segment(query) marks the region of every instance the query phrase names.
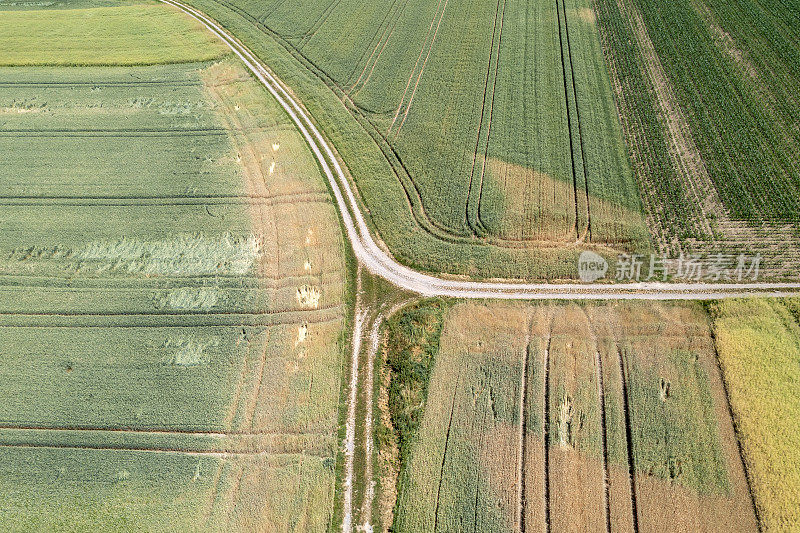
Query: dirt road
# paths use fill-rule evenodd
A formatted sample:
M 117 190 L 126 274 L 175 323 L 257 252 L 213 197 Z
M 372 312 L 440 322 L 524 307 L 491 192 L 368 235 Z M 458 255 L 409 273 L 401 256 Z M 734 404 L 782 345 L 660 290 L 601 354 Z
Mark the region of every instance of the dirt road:
M 756 295 L 770 297 L 793 295 L 800 291 L 800 282 L 771 283 L 622 283 L 616 284 L 540 283 L 473 281 L 445 279 L 418 272 L 399 263 L 376 244 L 357 202 L 351 186 L 331 146 L 320 133 L 304 108 L 281 81 L 264 66 L 250 51 L 219 25 L 200 11 L 175 0 L 159 0 L 183 11 L 199 21 L 228 45 L 269 91 L 293 121 L 313 152 L 328 180 L 341 215 L 348 239 L 360 264 L 372 273 L 385 279 L 401 288 L 426 296 L 446 296 L 466 298 L 536 299 L 716 299 Z

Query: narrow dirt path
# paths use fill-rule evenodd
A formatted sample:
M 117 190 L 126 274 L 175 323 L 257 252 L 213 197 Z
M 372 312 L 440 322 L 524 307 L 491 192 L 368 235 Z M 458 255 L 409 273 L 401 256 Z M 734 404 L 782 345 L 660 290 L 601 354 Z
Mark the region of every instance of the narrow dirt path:
M 346 533 L 353 532 L 353 493 L 356 428 L 356 409 L 358 388 L 359 358 L 362 343 L 364 323 L 368 314 L 362 304 L 362 277 L 360 268 L 357 274 L 357 282 L 353 329 L 351 344 L 351 359 L 350 376 L 348 385 L 347 414 L 344 445 L 345 465 L 345 473 L 342 485 L 343 495 L 343 510 L 342 531 Z

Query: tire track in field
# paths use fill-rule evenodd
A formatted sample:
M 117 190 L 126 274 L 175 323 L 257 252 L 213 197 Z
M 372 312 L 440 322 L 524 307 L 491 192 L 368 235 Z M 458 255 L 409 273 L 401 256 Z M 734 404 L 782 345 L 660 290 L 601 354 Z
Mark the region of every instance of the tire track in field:
M 441 491 L 443 482 L 445 463 L 447 456 L 447 452 L 450 440 L 450 435 L 452 424 L 455 402 L 461 375 L 459 371 L 453 391 L 448 424 L 445 436 L 444 450 L 443 451 L 437 490 L 435 500 L 433 533 L 438 531 L 439 512 Z
M 518 414 L 520 421 L 518 466 L 517 511 L 517 533 L 525 533 L 525 521 L 526 499 L 525 491 L 526 485 L 527 421 L 529 415 L 528 402 L 528 390 L 529 388 L 527 376 L 530 357 L 530 345 L 533 322 L 535 315 L 532 315 L 528 322 L 523 354 L 522 361 L 520 395 Z
M 301 50 L 311 39 L 321 27 L 325 23 L 341 2 L 341 0 L 332 0 L 330 4 L 326 8 L 318 19 L 314 23 L 304 34 L 298 46 Z
M 499 68 L 501 43 L 506 0 L 502 0 L 502 15 L 501 11 L 501 0 L 498 0 L 495 12 L 494 24 L 482 100 L 481 112 L 478 125 L 468 187 L 467 202 L 465 209 L 466 223 L 473 235 L 480 236 L 488 233 L 480 218 L 480 205 L 482 196 L 483 182 L 488 154 L 495 94 Z M 476 164 L 481 140 L 481 136 L 486 108 L 487 96 L 489 89 L 489 80 L 493 77 L 486 137 L 479 181 L 478 200 L 475 209 L 475 224 L 473 224 L 470 209 Z M 494 57 L 494 73 L 492 77 L 492 67 Z M 495 41 L 497 41 L 497 51 L 495 55 Z M 500 31 L 498 35 L 498 19 Z
M 395 140 L 399 135 L 401 130 L 406 121 L 419 84 L 423 75 L 424 71 L 436 40 L 441 23 L 449 0 L 445 0 L 444 4 L 440 13 L 436 28 L 433 35 L 424 61 L 420 69 L 412 92 L 406 106 L 403 118 L 394 135 Z
M 161 435 L 179 437 L 184 436 L 203 437 L 219 439 L 234 437 L 269 436 L 323 436 L 327 433 L 299 430 L 294 432 L 278 431 L 215 431 L 151 427 L 119 426 L 95 426 L 87 425 L 65 426 L 53 426 L 29 424 L 1 424 L 0 431 L 29 431 L 47 433 L 71 432 L 102 433 L 117 433 L 139 435 Z
M 503 0 L 503 5 L 500 20 L 500 25 L 493 81 L 492 94 L 490 102 L 490 110 L 488 119 L 486 139 L 484 150 L 484 156 L 482 160 L 479 188 L 478 202 L 476 216 L 477 214 L 477 224 L 485 234 L 489 232 L 481 217 L 481 211 L 484 181 L 486 166 L 489 155 L 489 148 L 492 122 L 499 69 L 503 30 L 507 0 Z
M 331 456 L 326 453 L 321 453 L 310 450 L 305 450 L 300 454 L 292 452 L 272 452 L 264 450 L 258 451 L 230 451 L 208 450 L 193 450 L 176 447 L 133 447 L 94 445 L 90 443 L 76 444 L 42 443 L 18 443 L 12 444 L 0 443 L 0 449 L 45 449 L 76 450 L 91 450 L 134 453 L 133 452 L 164 454 L 176 454 L 200 457 L 210 457 L 222 459 L 241 457 L 262 457 L 293 456 L 300 455 L 326 458 Z
M 352 80 L 358 70 L 359 65 L 363 62 L 364 64 L 360 74 L 356 81 L 349 85 L 347 92 L 348 96 L 361 81 L 363 77 L 370 65 L 375 54 L 381 46 L 385 39 L 388 41 L 387 33 L 391 33 L 400 15 L 393 17 L 391 16 L 403 10 L 401 8 L 395 9 L 400 0 L 392 0 L 380 23 L 371 37 L 368 44 L 364 49 L 348 75 L 343 79 Z M 369 56 L 365 57 L 372 46 Z M 408 0 L 405 0 L 404 7 Z
M 580 145 L 584 184 L 584 191 L 586 203 L 586 223 L 583 234 L 579 235 L 579 241 L 587 240 L 591 241 L 591 217 L 589 197 L 589 179 L 587 167 L 586 153 L 584 145 L 583 122 L 580 116 L 580 109 L 575 81 L 575 77 L 574 64 L 571 45 L 571 41 L 569 33 L 568 18 L 565 2 L 565 0 L 561 0 L 563 10 L 564 24 L 568 55 L 570 64 L 572 91 L 578 129 L 579 147 Z
M 260 207 L 290 204 L 294 205 L 333 204 L 329 197 L 321 192 L 319 197 L 313 197 L 305 199 L 292 198 L 270 199 L 261 200 L 244 198 L 240 199 L 203 199 L 138 201 L 131 201 L 126 199 L 118 201 L 80 201 L 48 200 L 38 201 L 34 200 L 12 201 L 5 201 L 0 198 L 0 206 L 17 207 L 51 207 L 55 206 L 83 208 L 94 207 L 150 207 L 154 208 L 159 207 L 168 208 L 172 207 L 209 206 L 245 206 Z
M 213 512 L 214 505 L 217 499 L 219 482 L 224 468 L 224 458 L 218 463 L 212 483 L 208 500 L 205 508 L 203 512 L 204 522 L 206 525 L 210 519 Z
M 190 81 L 174 79 L 155 80 L 127 81 L 97 81 L 93 82 L 79 81 L 20 81 L 8 82 L 0 81 L 0 88 L 13 88 L 21 86 L 26 87 L 38 87 L 42 88 L 59 87 L 140 87 L 153 86 L 184 87 L 197 87 L 198 83 L 194 81 Z
M 257 372 L 258 377 L 254 389 L 253 394 L 245 406 L 245 411 L 243 419 L 242 427 L 249 427 L 251 432 L 254 428 L 254 424 L 256 409 L 260 394 L 260 390 L 263 382 L 264 370 L 267 360 L 267 354 L 271 332 L 268 328 L 264 333 L 265 338 Z
M 353 91 L 357 86 L 366 71 L 369 64 L 369 59 L 357 81 L 349 90 L 348 94 L 351 98 L 355 98 L 359 93 L 362 90 L 367 86 L 384 50 L 385 50 L 408 4 L 409 0 L 405 0 L 402 6 L 397 11 L 397 13 L 391 25 L 391 29 L 383 42 L 383 44 L 372 62 L 372 66 L 369 68 L 369 72 L 358 90 Z M 377 50 L 378 46 L 377 44 L 373 54 Z
M 573 125 L 572 114 L 570 110 L 570 92 L 573 92 L 574 103 L 577 111 L 577 102 L 574 81 L 574 72 L 571 57 L 571 51 L 569 43 L 569 34 L 566 27 L 566 12 L 563 0 L 556 0 L 556 9 L 563 81 L 564 92 L 569 138 L 569 144 L 573 183 L 575 210 L 575 218 L 574 229 L 576 241 L 582 240 L 580 225 L 579 200 L 579 187 L 575 161 L 577 148 L 574 141 L 576 127 Z M 571 82 L 568 82 L 567 61 L 570 63 L 569 70 Z M 564 29 L 562 29 L 562 14 L 564 22 Z M 584 182 L 586 182 L 585 169 L 584 165 Z M 573 91 L 568 91 L 571 84 Z M 568 50 L 565 55 L 565 46 Z M 579 119 L 576 114 L 576 121 Z M 580 128 L 577 133 L 580 134 Z
M 619 377 L 622 388 L 622 399 L 624 416 L 626 455 L 628 466 L 630 487 L 631 509 L 634 533 L 639 533 L 638 508 L 637 499 L 635 466 L 634 457 L 633 434 L 631 422 L 631 409 L 629 401 L 627 360 L 623 355 L 618 343 L 616 343 L 617 362 Z
M 387 138 L 388 137 L 398 118 L 403 108 L 404 102 L 412 81 L 416 72 L 426 48 L 428 48 L 428 52 L 422 65 L 419 70 L 414 88 L 407 104 L 403 120 L 400 126 L 394 136 L 396 140 L 399 130 L 404 122 L 410 108 L 413 97 L 420 80 L 435 40 L 446 7 L 449 0 L 444 0 L 444 5 L 442 8 L 442 0 L 439 0 L 432 20 L 422 46 L 418 57 L 408 79 L 406 87 L 392 121 L 386 133 Z M 428 39 L 435 24 L 438 15 L 439 21 L 436 25 L 436 29 L 429 44 Z
M 550 437 L 550 378 L 549 374 L 550 358 L 550 351 L 552 338 L 554 317 L 551 313 L 545 343 L 543 367 L 543 393 L 544 397 L 543 406 L 543 435 L 544 443 L 543 447 L 544 455 L 544 485 L 543 489 L 545 533 L 550 533 L 551 526 L 550 509 L 550 462 L 549 451 L 550 445 L 549 441 Z
M 246 341 L 245 354 L 241 363 L 242 368 L 237 381 L 233 397 L 225 417 L 223 423 L 231 432 L 233 429 L 233 423 L 239 408 L 242 389 L 246 380 L 248 365 L 248 360 L 252 346 L 251 335 L 247 334 L 246 329 L 242 327 L 242 333 Z
M 276 0 L 264 10 L 263 14 L 260 16 L 258 20 L 263 23 L 278 9 L 285 3 L 285 0 Z
M 133 312 L 109 312 L 95 311 L 88 313 L 77 311 L 63 311 L 19 312 L 15 311 L 9 312 L 0 312 L 0 317 L 9 316 L 34 317 L 58 317 L 63 318 L 86 317 L 96 318 L 105 317 L 112 318 L 135 317 L 139 318 L 156 317 L 186 317 L 190 316 L 203 317 L 252 316 L 264 316 L 294 313 L 303 313 L 312 314 L 316 312 L 330 311 L 344 308 L 343 304 L 333 304 L 335 305 L 319 306 L 313 309 L 289 308 L 261 311 L 250 311 L 244 310 L 211 312 L 190 310 L 183 311 L 165 310 L 160 310 Z
M 603 506 L 605 514 L 606 532 L 611 533 L 612 530 L 610 502 L 610 469 L 608 455 L 607 424 L 607 415 L 605 401 L 605 392 L 602 360 L 599 343 L 591 318 L 584 307 L 581 309 L 586 319 L 591 339 L 594 345 L 594 354 L 596 373 L 598 399 L 600 414 L 601 446 L 601 456 L 603 476 Z

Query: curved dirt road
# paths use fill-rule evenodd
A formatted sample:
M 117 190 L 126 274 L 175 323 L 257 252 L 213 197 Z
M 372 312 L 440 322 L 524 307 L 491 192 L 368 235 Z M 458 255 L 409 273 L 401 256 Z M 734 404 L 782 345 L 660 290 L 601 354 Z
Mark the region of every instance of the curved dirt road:
M 775 283 L 630 283 L 610 284 L 489 282 L 449 280 L 418 272 L 399 263 L 377 245 L 366 223 L 350 184 L 330 144 L 324 139 L 303 107 L 290 93 L 281 81 L 277 78 L 243 45 L 217 23 L 198 10 L 175 0 L 159 0 L 183 11 L 199 21 L 229 46 L 269 91 L 294 122 L 313 152 L 327 178 L 336 200 L 350 244 L 359 263 L 372 273 L 385 279 L 399 287 L 425 296 L 446 296 L 462 298 L 543 299 L 715 299 L 758 295 L 772 297 L 797 295 L 800 290 L 800 283 L 789 282 Z

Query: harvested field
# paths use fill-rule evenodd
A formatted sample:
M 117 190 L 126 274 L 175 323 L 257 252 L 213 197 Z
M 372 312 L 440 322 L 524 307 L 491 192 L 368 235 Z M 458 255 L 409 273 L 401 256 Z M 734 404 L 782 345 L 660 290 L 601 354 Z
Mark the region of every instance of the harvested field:
M 147 4 L 128 11 L 104 6 L 93 11 L 121 13 L 153 12 L 165 37 L 185 40 L 181 58 L 158 54 L 163 41 L 148 41 L 147 53 L 132 45 L 113 59 L 121 65 L 172 62 L 168 64 L 111 67 L 24 66 L 0 68 L 0 108 L 26 111 L 2 114 L 0 149 L 10 155 L 0 174 L 0 325 L 0 378 L 10 393 L 0 409 L 0 450 L 2 454 L 0 527 L 5 530 L 88 530 L 327 531 L 333 506 L 345 299 L 345 267 L 337 215 L 313 159 L 288 118 L 236 60 L 222 57 L 212 38 L 169 8 Z M 95 16 L 75 6 L 63 23 Z M 124 26 L 138 36 L 136 25 L 118 18 L 116 33 Z M 313 296 L 313 306 L 296 298 L 301 289 Z M 166 36 L 173 22 L 183 29 L 181 35 Z M 59 19 L 53 10 L 44 17 Z
M 465 529 L 516 531 L 572 531 L 580 529 L 622 531 L 757 531 L 757 524 L 717 362 L 707 313 L 697 304 L 554 304 L 526 305 L 459 303 L 447 315 L 418 438 L 410 449 L 411 458 L 400 476 L 396 531 L 421 531 Z

